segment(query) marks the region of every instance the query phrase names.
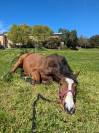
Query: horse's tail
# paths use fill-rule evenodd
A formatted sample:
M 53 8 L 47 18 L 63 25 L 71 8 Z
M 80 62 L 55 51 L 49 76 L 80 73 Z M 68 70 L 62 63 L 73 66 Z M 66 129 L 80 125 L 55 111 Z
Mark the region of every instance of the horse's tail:
M 8 72 L 2 78 L 3 80 L 5 80 L 5 81 L 11 81 L 13 77 L 13 74 L 17 68 L 18 68 L 20 65 L 23 64 L 23 60 L 26 56 L 28 56 L 29 54 L 32 54 L 26 50 L 25 51 L 20 52 L 20 54 L 18 55 L 12 60 L 11 65 L 12 66 L 12 64 L 14 64 L 15 63 L 15 65 L 13 65 L 12 69 Z M 16 62 L 16 63 L 15 63 Z
M 24 58 L 25 58 L 32 53 L 26 53 L 22 55 L 21 55 L 16 62 L 10 72 L 10 73 L 14 73 L 15 72 L 17 68 L 21 66 L 22 68 Z
M 14 60 L 11 61 L 11 67 L 20 57 L 21 56 L 24 54 L 29 53 L 29 51 L 27 50 L 21 50 L 23 51 L 19 51 L 21 52 L 15 56 L 16 57 L 12 59 Z
M 14 75 L 10 72 L 7 73 L 1 78 L 5 81 L 10 82 L 12 80 L 13 76 Z

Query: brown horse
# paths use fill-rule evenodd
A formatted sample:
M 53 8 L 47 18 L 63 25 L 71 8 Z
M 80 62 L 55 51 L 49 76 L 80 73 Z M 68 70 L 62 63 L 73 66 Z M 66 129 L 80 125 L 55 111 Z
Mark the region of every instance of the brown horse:
M 70 114 L 74 113 L 75 109 L 75 98 L 77 82 L 77 78 L 73 73 L 73 72 L 68 64 L 66 59 L 62 56 L 56 54 L 50 55 L 46 57 L 39 54 L 30 53 L 26 53 L 26 54 L 21 55 L 16 63 L 13 67 L 11 71 L 11 73 L 15 72 L 15 71 L 18 67 L 22 67 L 24 72 L 24 75 L 32 78 L 33 83 L 47 83 L 53 80 L 59 83 L 59 95 L 60 101 L 63 105 L 65 110 L 67 110 Z
M 48 66 L 47 63 L 47 61 L 45 57 L 39 54 L 27 53 L 20 56 L 20 57 L 13 67 L 11 71 L 11 73 L 15 72 L 18 67 L 22 67 L 24 71 L 24 76 L 31 77 L 33 82 L 38 83 L 44 82 L 45 83 L 50 82 L 48 81 L 52 80 L 51 76 L 50 75 L 51 71 Z

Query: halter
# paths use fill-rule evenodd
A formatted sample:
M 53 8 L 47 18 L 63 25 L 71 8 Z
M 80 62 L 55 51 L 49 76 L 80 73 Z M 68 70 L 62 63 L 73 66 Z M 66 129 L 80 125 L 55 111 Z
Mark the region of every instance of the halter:
M 64 89 L 60 91 L 59 89 L 59 94 L 60 102 L 63 103 L 64 97 L 68 94 L 66 93 L 70 92 L 74 95 L 75 94 L 74 89 L 68 90 L 67 91 L 65 87 Z

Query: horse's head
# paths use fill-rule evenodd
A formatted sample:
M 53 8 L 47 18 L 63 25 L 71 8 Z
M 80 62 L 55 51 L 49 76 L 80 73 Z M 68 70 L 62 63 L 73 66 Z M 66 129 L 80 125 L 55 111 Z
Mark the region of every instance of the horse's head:
M 65 111 L 66 111 L 70 114 L 73 114 L 75 111 L 75 105 L 76 91 L 77 84 L 76 80 L 72 78 L 65 77 L 61 79 L 59 89 L 59 94 L 60 100 L 64 107 Z

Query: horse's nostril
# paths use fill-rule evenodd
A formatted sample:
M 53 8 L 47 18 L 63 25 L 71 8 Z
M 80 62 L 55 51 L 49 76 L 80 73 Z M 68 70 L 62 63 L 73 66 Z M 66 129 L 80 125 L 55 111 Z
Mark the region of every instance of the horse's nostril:
M 72 113 L 73 109 L 73 108 L 71 108 L 70 110 Z
M 70 113 L 71 114 L 73 114 L 75 112 L 74 108 L 71 108 Z
M 75 113 L 75 108 L 72 108 L 67 112 L 72 115 L 73 114 Z
M 67 111 L 66 103 L 64 103 L 64 110 Z
M 70 108 L 70 109 L 66 106 L 66 102 L 64 105 L 64 110 L 68 112 L 68 113 L 72 115 L 73 114 L 75 113 L 75 108 Z

